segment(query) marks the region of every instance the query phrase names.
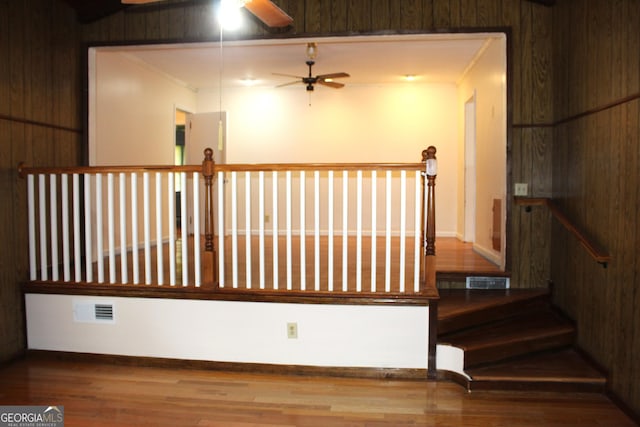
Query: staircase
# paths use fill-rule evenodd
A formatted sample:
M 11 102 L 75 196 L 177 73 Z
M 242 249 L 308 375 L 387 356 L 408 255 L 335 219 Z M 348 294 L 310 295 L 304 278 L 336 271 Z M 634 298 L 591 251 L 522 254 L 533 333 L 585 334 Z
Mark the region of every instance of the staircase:
M 440 291 L 438 314 L 438 344 L 462 350 L 464 354 L 462 372 L 447 372 L 443 374 L 460 383 L 469 390 L 543 390 L 589 392 L 604 392 L 607 379 L 573 348 L 575 333 L 575 325 L 551 307 L 549 291 L 545 290 L 484 290 L 446 289 Z

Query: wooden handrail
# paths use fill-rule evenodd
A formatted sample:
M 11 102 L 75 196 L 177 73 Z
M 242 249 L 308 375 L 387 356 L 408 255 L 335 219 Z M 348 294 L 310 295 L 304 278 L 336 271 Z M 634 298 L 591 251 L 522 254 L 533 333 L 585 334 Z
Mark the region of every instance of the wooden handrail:
M 87 173 L 91 174 L 106 173 L 132 173 L 136 172 L 140 173 L 149 172 L 202 172 L 202 165 L 191 165 L 177 166 L 167 165 L 127 166 L 80 166 L 58 167 L 33 167 L 27 166 L 23 163 L 19 163 L 18 168 L 19 176 L 23 178 L 30 174 L 83 174 Z
M 282 164 L 215 164 L 214 171 L 230 172 L 235 171 L 262 171 L 266 172 L 277 171 L 291 171 L 314 170 L 326 171 L 333 170 L 360 170 L 364 171 L 377 170 L 423 170 L 424 164 L 420 163 L 303 163 L 284 163 Z M 109 166 L 83 166 L 61 167 L 30 167 L 21 162 L 18 167 L 18 171 L 21 177 L 31 174 L 71 174 L 98 173 L 141 172 L 202 172 L 202 165 L 185 165 L 181 166 L 163 165 Z
M 611 257 L 605 249 L 588 237 L 586 233 L 579 229 L 550 198 L 537 198 L 515 197 L 515 205 L 526 206 L 529 210 L 531 206 L 546 206 L 557 220 L 572 234 L 574 235 L 587 251 L 592 258 L 606 268 L 608 263 L 611 261 Z

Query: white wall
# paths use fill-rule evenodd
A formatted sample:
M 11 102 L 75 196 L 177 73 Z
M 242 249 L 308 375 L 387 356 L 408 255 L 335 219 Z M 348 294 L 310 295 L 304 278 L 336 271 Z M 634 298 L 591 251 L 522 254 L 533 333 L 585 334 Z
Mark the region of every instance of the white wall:
M 427 369 L 428 307 L 323 305 L 191 300 L 97 297 L 61 295 L 25 294 L 29 349 L 197 360 L 337 367 L 367 367 Z M 75 303 L 113 303 L 115 323 L 85 323 L 74 321 L 74 307 Z M 298 339 L 287 339 L 287 322 L 298 322 Z
M 165 76 L 122 53 L 100 50 L 96 55 L 95 51 L 90 55 L 96 62 L 89 67 L 93 77 L 90 81 L 90 95 L 89 125 L 90 129 L 89 146 L 90 166 L 114 165 L 174 165 L 175 141 L 175 111 L 176 105 L 188 110 L 195 108 L 195 93 Z
M 459 131 L 458 136 L 458 155 L 464 159 L 464 104 L 475 92 L 476 114 L 476 223 L 474 248 L 487 257 L 499 264 L 504 265 L 504 236 L 506 216 L 506 58 L 505 38 L 491 39 L 484 51 L 459 85 L 458 98 Z M 492 247 L 492 231 L 493 199 L 502 199 L 502 252 L 497 252 Z M 459 185 L 458 198 L 458 206 L 464 207 L 464 189 Z M 459 182 L 464 183 L 464 168 L 458 167 Z M 464 213 L 462 207 L 458 212 L 458 224 L 464 224 L 463 217 Z
M 458 156 L 457 137 L 458 125 L 457 90 L 454 84 L 405 84 L 370 86 L 348 85 L 341 90 L 319 87 L 310 95 L 302 85 L 281 88 L 259 87 L 222 89 L 222 107 L 228 114 L 227 163 L 361 162 L 394 163 L 417 163 L 421 161 L 421 152 L 430 145 L 437 146 L 439 163 L 436 191 L 437 202 L 436 221 L 438 235 L 455 236 L 457 203 L 456 193 L 457 183 L 456 161 Z M 220 93 L 197 93 L 197 112 L 217 111 L 220 107 Z

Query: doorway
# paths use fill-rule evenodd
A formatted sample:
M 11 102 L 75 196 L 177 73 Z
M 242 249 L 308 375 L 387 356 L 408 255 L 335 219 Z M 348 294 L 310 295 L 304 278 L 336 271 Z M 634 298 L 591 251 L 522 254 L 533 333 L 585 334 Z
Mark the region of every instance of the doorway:
M 185 153 L 186 135 L 186 119 L 188 112 L 177 107 L 175 109 L 175 126 L 174 165 L 179 166 L 185 165 L 186 159 Z M 176 229 L 180 230 L 182 225 L 181 198 L 182 200 L 181 189 L 181 178 L 180 174 L 175 174 L 174 190 L 175 194 L 175 221 Z

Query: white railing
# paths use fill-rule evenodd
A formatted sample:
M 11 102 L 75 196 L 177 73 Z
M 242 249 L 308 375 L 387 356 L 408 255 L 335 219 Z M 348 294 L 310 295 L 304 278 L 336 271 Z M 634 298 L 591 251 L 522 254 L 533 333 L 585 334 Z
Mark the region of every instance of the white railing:
M 27 193 L 29 232 L 29 277 L 30 281 L 89 283 L 201 286 L 199 214 L 201 210 L 199 200 L 201 167 L 123 167 L 69 168 L 55 169 L 22 167 L 21 172 L 27 181 Z M 195 219 L 193 237 L 188 236 L 186 227 L 178 228 L 175 221 L 176 203 L 176 181 L 180 187 L 181 200 L 179 210 L 192 214 Z
M 217 265 L 219 287 L 254 289 L 375 292 L 419 292 L 423 251 L 422 207 L 423 203 L 422 165 L 220 165 L 215 168 L 218 198 L 216 215 L 218 260 Z
M 425 233 L 433 222 L 433 175 L 426 184 L 426 149 L 421 164 L 307 164 L 215 165 L 208 149 L 203 165 L 175 167 L 20 168 L 22 176 L 26 177 L 28 193 L 30 281 L 135 285 L 164 285 L 184 287 L 214 286 L 219 289 L 369 293 L 417 294 L 425 287 L 425 269 L 429 240 Z M 182 227 L 176 225 L 176 214 L 181 211 Z M 181 194 L 180 204 L 176 204 L 176 192 Z

